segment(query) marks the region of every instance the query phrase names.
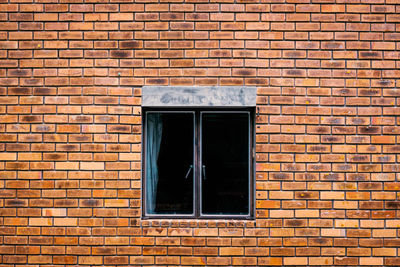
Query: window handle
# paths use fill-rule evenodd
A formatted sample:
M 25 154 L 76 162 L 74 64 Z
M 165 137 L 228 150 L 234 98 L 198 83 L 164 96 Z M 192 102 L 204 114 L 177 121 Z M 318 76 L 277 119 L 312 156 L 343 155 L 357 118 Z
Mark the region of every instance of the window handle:
M 185 179 L 187 179 L 193 167 L 193 165 L 190 165 L 190 166 L 186 174 Z
M 206 166 L 204 165 L 202 165 L 203 179 L 204 180 L 206 180 Z

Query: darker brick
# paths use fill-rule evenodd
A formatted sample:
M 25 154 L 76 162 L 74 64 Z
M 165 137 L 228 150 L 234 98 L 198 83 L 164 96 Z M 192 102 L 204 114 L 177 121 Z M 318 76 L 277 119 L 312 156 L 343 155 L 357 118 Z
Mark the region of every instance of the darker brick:
M 142 47 L 142 42 L 140 41 L 121 41 L 120 44 L 120 48 L 123 49 L 137 49 Z

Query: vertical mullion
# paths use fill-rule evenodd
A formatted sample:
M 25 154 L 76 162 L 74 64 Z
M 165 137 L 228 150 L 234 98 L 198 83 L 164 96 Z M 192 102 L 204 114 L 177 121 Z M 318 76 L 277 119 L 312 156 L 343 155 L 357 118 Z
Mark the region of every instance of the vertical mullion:
M 195 188 L 194 200 L 195 204 L 195 217 L 198 218 L 200 217 L 200 198 L 201 190 L 200 185 L 201 173 L 201 169 L 200 162 L 201 164 L 200 151 L 200 139 L 201 141 L 200 134 L 200 113 L 197 109 L 195 112 L 195 143 L 196 152 L 195 153 Z
M 193 181 L 193 188 L 194 186 L 193 193 L 193 214 L 192 218 L 196 218 L 198 217 L 197 206 L 197 194 L 198 188 L 197 183 L 198 159 L 198 151 L 197 153 L 198 147 L 197 149 L 198 143 L 197 137 L 198 135 L 197 130 L 198 126 L 197 125 L 198 123 L 197 114 L 196 110 L 192 110 L 193 114 L 194 126 L 194 131 L 193 142 L 194 150 L 193 169 L 193 176 L 194 174 Z

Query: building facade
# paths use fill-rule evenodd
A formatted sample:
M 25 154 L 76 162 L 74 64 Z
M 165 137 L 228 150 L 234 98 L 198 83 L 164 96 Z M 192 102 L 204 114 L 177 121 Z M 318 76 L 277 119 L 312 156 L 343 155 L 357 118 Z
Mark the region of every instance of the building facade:
M 0 261 L 3 266 L 80 266 L 205 265 L 209 266 L 316 265 L 376 265 L 381 266 L 400 265 L 400 164 L 400 82 L 400 2 L 396 0 L 225 0 L 221 1 L 189 0 L 154 1 L 150 0 L 11 0 L 0 2 Z M 194 117 L 181 117 L 162 124 L 165 133 L 167 125 L 174 125 L 168 139 L 176 144 L 168 148 L 174 157 L 165 156 L 165 168 L 185 162 L 185 178 L 195 182 L 193 195 L 185 195 L 186 207 L 179 199 L 169 204 L 175 186 L 160 178 L 154 187 L 149 186 L 160 147 L 152 155 L 144 145 L 160 142 L 155 131 L 161 124 L 146 122 L 145 117 L 156 120 L 159 109 L 164 112 L 189 110 Z M 206 187 L 217 196 L 203 206 L 205 166 L 201 161 L 206 149 L 194 141 L 224 130 L 226 135 L 234 133 L 225 147 L 216 139 L 210 149 L 214 149 L 212 160 L 232 158 L 231 162 L 242 161 L 244 168 L 235 172 L 237 163 L 228 168 L 213 168 L 219 177 L 235 177 L 236 172 L 244 175 Z M 211 88 L 217 92 L 204 106 L 179 101 L 172 107 L 162 104 L 143 106 L 143 97 L 149 88 L 174 91 Z M 185 120 L 206 122 L 207 112 L 228 111 L 241 115 L 234 118 L 223 117 L 211 127 L 224 125 L 210 134 L 195 123 L 193 137 L 183 133 Z M 179 151 L 184 140 L 195 143 L 193 161 L 182 160 Z M 253 102 L 239 101 L 231 107 L 227 99 L 253 99 L 250 92 L 257 92 Z M 154 205 L 154 189 L 167 188 Z M 228 96 L 242 87 L 244 93 Z M 220 205 L 222 199 L 229 200 L 227 205 Z M 231 155 L 246 155 L 238 160 Z M 177 216 L 182 212 L 191 216 Z

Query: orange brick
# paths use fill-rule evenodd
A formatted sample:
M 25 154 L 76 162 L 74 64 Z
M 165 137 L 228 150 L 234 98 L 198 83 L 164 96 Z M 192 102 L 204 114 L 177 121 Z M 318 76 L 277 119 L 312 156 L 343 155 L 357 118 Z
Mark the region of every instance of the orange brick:
M 307 265 L 308 263 L 308 261 L 306 257 L 285 257 L 283 260 L 284 265 Z
M 176 3 L 45 3 L 39 4 L 12 2 L 0 5 L 0 67 L 0 191 L 1 217 L 2 263 L 9 265 L 197 265 L 224 266 L 295 265 L 326 266 L 337 265 L 382 266 L 399 265 L 397 250 L 399 195 L 399 118 L 398 65 L 400 35 L 397 28 L 399 8 L 395 0 L 387 0 L 385 4 L 365 2 L 361 3 L 252 3 L 248 2 Z M 250 220 L 222 219 L 193 220 L 179 219 L 143 219 L 142 136 L 143 128 L 141 98 L 143 85 L 166 86 L 257 86 L 257 106 L 255 110 L 255 137 L 254 218 Z

